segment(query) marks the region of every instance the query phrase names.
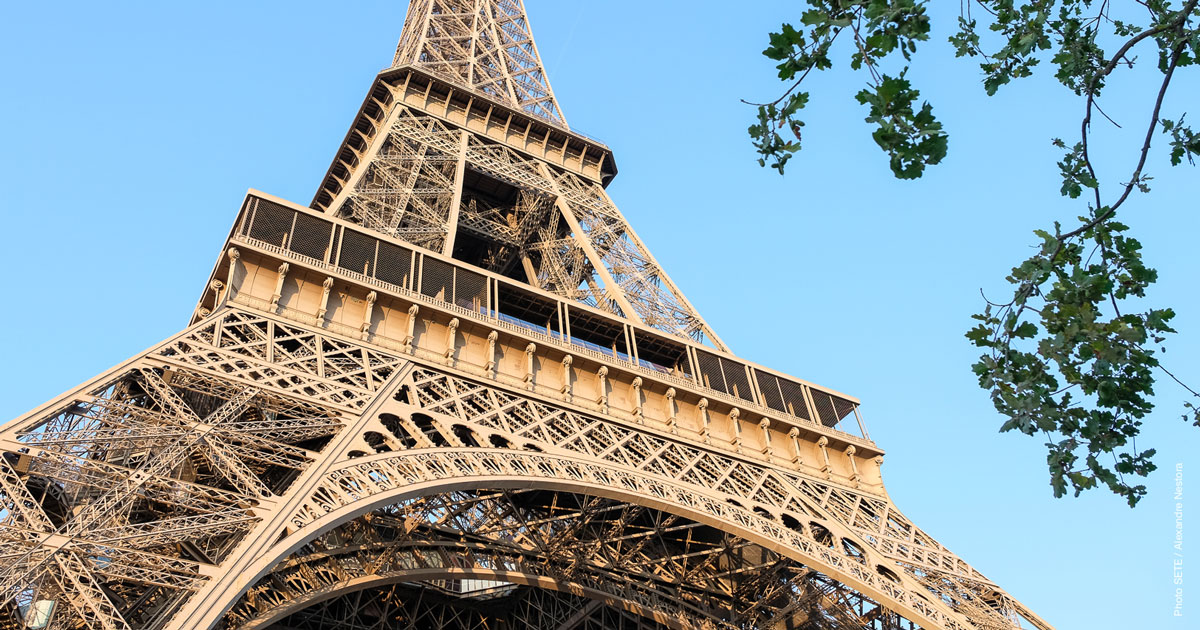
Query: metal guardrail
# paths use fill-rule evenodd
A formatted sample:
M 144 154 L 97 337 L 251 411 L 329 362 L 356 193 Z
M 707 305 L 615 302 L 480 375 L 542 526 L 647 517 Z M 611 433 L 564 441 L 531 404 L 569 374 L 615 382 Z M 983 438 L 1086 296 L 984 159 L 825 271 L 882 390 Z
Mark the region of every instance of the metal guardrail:
M 814 428 L 833 433 L 847 441 L 874 448 L 874 444 L 871 440 L 813 420 L 778 411 L 755 400 L 747 400 L 684 378 L 613 356 L 612 352 L 602 352 L 579 344 L 577 339 L 568 340 L 562 335 L 550 335 L 528 323 L 518 324 L 511 321 L 517 319 L 507 316 L 496 317 L 480 312 L 350 270 L 251 237 L 235 234 L 232 240 L 303 264 L 396 295 L 462 316 L 477 320 L 487 325 L 504 329 L 513 334 L 555 347 L 564 353 L 586 355 L 603 362 L 617 362 L 625 370 L 662 382 L 701 392 L 708 398 L 721 401 L 735 407 L 753 411 L 767 417 L 778 418 L 789 424 Z M 272 312 L 267 302 L 246 296 L 246 300 L 258 302 L 246 306 L 282 315 L 290 319 L 311 325 L 321 326 L 348 337 L 358 339 L 362 331 L 334 322 L 316 322 L 314 315 L 278 306 Z M 399 341 L 371 334 L 370 342 L 398 351 L 404 348 Z M 794 383 L 808 392 L 817 391 L 802 383 Z M 232 300 L 236 302 L 243 296 L 238 295 Z M 781 412 L 788 420 L 780 417 Z

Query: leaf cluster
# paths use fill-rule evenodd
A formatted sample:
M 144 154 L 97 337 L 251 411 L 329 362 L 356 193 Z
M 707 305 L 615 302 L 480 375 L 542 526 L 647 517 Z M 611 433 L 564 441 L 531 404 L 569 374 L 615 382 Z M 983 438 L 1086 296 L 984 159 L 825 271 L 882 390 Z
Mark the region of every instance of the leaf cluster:
M 984 352 L 972 369 L 1005 420 L 1000 430 L 1045 436 L 1050 481 L 1055 497 L 1103 486 L 1135 506 L 1147 490 L 1135 480 L 1154 471 L 1154 449 L 1138 450 L 1135 439 L 1152 408 L 1157 376 L 1166 375 L 1191 394 L 1182 417 L 1200 428 L 1200 395 L 1178 379 L 1160 362 L 1174 310 L 1139 306 L 1158 274 L 1143 261 L 1142 246 L 1116 218 L 1133 193 L 1151 192 L 1146 166 L 1155 135 L 1165 136 L 1171 166 L 1200 157 L 1200 135 L 1185 123 L 1186 113 L 1169 119 L 1161 116 L 1165 97 L 1178 72 L 1200 61 L 1200 0 L 1137 0 L 1136 19 L 1114 17 L 1109 0 L 970 0 L 965 2 L 950 42 L 957 57 L 978 60 L 983 90 L 990 95 L 1048 63 L 1070 99 L 1078 100 L 1082 114 L 1076 141 L 1052 140 L 1063 153 L 1057 164 L 1062 183 L 1060 193 L 1082 205 L 1076 226 L 1037 230 L 1036 253 L 1012 269 L 1007 279 L 1014 293 L 1008 302 L 988 303 L 966 338 Z M 809 0 L 798 30 L 785 23 L 763 54 L 778 62 L 779 78 L 791 84 L 777 102 L 759 105 L 758 122 L 749 129 L 762 163 L 781 171 L 800 146 L 801 121 L 796 117 L 811 97 L 799 87 L 811 71 L 831 69 L 834 40 L 847 32 L 850 69 L 869 73 L 870 83 L 855 99 L 869 109 L 867 120 L 896 177 L 911 180 L 947 156 L 948 139 L 927 101 L 916 107 L 920 94 L 905 77 L 920 43 L 928 39 L 931 25 L 924 2 L 917 0 Z M 1140 71 L 1139 52 L 1153 47 L 1160 82 L 1146 119 L 1144 141 L 1129 151 L 1132 165 L 1126 182 L 1101 182 L 1091 150 L 1094 114 L 1104 115 L 1098 100 L 1114 73 Z M 880 66 L 890 58 L 904 65 L 896 75 L 885 73 Z M 791 130 L 795 140 L 782 138 L 782 129 Z
M 939 163 L 947 154 L 948 138 L 928 102 L 917 104 L 921 95 L 905 77 L 912 54 L 916 52 L 918 43 L 929 39 L 930 23 L 924 0 L 807 0 L 808 8 L 801 16 L 801 29 L 784 23 L 779 32 L 770 34 L 770 45 L 762 54 L 777 62 L 778 76 L 783 81 L 791 82 L 791 86 L 778 100 L 758 105 L 758 121 L 748 129 L 752 141 L 760 155 L 759 165 L 770 165 L 782 174 L 790 158 L 801 149 L 803 121 L 798 115 L 809 103 L 810 93 L 799 88 L 811 72 L 829 70 L 834 67 L 832 52 L 837 39 L 849 40 L 848 66 L 855 71 L 865 71 L 869 77 L 869 84 L 855 96 L 857 102 L 869 108 L 866 122 L 874 126 L 873 139 L 889 157 L 892 170 L 897 177 L 908 179 L 920 177 L 926 166 Z M 903 58 L 904 66 L 895 76 L 885 73 L 880 65 L 889 58 Z
M 1054 496 L 1062 496 L 1070 484 L 1076 495 L 1101 483 L 1133 505 L 1146 493 L 1145 486 L 1127 483 L 1124 475 L 1144 476 L 1155 469 L 1152 450 L 1129 450 L 1147 414 L 1153 409 L 1154 369 L 1160 365 L 1153 346 L 1164 341 L 1175 313 L 1170 309 L 1152 309 L 1139 313 L 1122 313 L 1118 305 L 1133 297 L 1144 297 L 1145 291 L 1157 278 L 1156 271 L 1145 266 L 1138 241 L 1125 235 L 1128 227 L 1113 220 L 1088 230 L 1082 239 L 1064 241 L 1057 232 L 1036 231 L 1042 240 L 1038 253 L 1014 269 L 1007 280 L 1018 287 L 1014 300 L 1001 306 L 989 303 L 966 338 L 987 351 L 973 367 L 981 386 L 990 392 L 995 408 L 1008 418 L 1000 430 L 1046 436 L 1047 459 Z

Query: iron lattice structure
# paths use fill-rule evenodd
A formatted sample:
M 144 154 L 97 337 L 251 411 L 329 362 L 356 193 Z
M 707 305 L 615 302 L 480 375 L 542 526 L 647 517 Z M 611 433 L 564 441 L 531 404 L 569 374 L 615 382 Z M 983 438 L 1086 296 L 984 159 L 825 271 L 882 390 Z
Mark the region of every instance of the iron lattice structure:
M 547 81 L 520 0 L 415 0 L 393 66 L 378 76 L 310 207 L 250 191 L 186 330 L 0 428 L 0 630 L 370 629 L 833 628 L 992 630 L 1051 627 L 898 512 L 882 486 L 882 450 L 865 434 L 855 398 L 749 363 L 730 353 L 660 267 L 604 191 L 616 171 L 609 148 L 568 128 Z

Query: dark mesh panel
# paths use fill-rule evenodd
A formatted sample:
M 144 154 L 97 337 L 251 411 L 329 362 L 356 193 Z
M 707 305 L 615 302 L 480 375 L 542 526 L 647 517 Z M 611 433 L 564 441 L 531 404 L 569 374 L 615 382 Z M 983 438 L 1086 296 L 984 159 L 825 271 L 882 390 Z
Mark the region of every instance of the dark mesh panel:
M 851 415 L 852 415 L 857 405 L 847 400 L 834 396 L 832 398 L 834 410 L 839 420 L 839 421 L 847 419 Z
M 379 246 L 377 267 L 375 276 L 379 279 L 401 287 L 408 287 L 408 277 L 411 271 L 411 251 L 401 247 L 380 241 Z
M 447 263 L 433 258 L 425 257 L 423 262 L 421 286 L 421 293 L 428 296 L 433 297 L 449 302 L 453 302 L 453 268 Z
M 722 358 L 721 363 L 728 389 L 728 393 L 733 394 L 744 400 L 753 402 L 754 398 L 744 365 Z
M 687 357 L 686 352 L 680 356 L 678 362 L 678 370 L 688 379 L 692 378 L 693 374 L 692 375 L 693 370 L 690 362 Z
M 765 405 L 770 408 L 782 412 L 788 412 L 788 408 L 785 406 L 779 386 L 777 378 L 773 375 L 762 372 L 755 371 L 756 380 Z
M 289 240 L 289 249 L 299 254 L 323 261 L 329 247 L 332 224 L 326 221 L 301 213 L 296 218 L 294 233 Z
M 338 266 L 349 271 L 365 274 L 369 276 L 373 275 L 373 269 L 375 254 L 376 239 L 351 230 L 343 230 L 343 241 Z
M 812 416 L 805 398 L 802 385 L 783 379 L 776 379 L 782 392 L 784 404 L 788 412 L 797 417 L 806 420 L 812 420 Z
M 296 211 L 287 209 L 277 204 L 259 200 L 250 231 L 250 237 L 278 246 L 282 246 L 285 238 L 291 230 Z
M 721 362 L 719 358 L 715 356 L 701 351 L 697 351 L 698 367 L 701 383 L 712 389 L 726 393 L 728 392 L 721 369 Z
M 455 269 L 455 303 L 462 307 L 478 313 L 486 304 L 486 281 L 484 275 L 461 269 Z
M 832 427 L 839 423 L 840 419 L 835 410 L 832 396 L 827 393 L 816 390 L 810 390 L 814 404 L 818 421 L 825 426 Z

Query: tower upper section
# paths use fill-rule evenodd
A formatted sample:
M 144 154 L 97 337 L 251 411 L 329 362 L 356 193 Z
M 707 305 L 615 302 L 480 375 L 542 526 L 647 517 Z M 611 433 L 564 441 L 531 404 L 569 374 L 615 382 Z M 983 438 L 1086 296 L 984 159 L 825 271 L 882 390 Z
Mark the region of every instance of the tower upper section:
M 616 171 L 610 148 L 546 117 L 554 99 L 540 101 L 540 114 L 503 97 L 516 82 L 545 78 L 541 73 L 468 84 L 467 77 L 512 67 L 494 47 L 499 22 L 490 31 L 476 25 L 506 12 L 509 22 L 524 14 L 522 5 L 512 0 L 480 0 L 448 7 L 446 0 L 414 0 L 403 32 L 401 58 L 414 46 L 408 61 L 378 74 L 309 208 L 251 193 L 196 312 L 201 320 L 231 302 L 406 353 L 437 340 L 448 345 L 431 350 L 445 361 L 456 356 L 469 329 L 478 332 L 468 344 L 494 373 L 502 358 L 531 377 L 525 382 L 607 406 L 608 383 L 627 378 L 643 413 L 645 392 L 660 387 L 670 419 L 686 398 L 709 424 L 716 413 L 731 414 L 729 449 L 770 454 L 769 440 L 795 446 L 806 431 L 827 439 L 827 446 L 867 461 L 881 453 L 865 433 L 853 398 L 746 362 L 732 354 L 657 262 L 605 190 Z M 444 37 L 447 22 L 472 29 L 469 43 Z M 537 60 L 531 41 L 508 39 L 521 45 Z M 529 29 L 522 19 L 506 28 Z M 568 376 L 548 385 L 550 373 Z M 586 381 L 597 389 L 571 389 Z M 479 57 L 490 57 L 481 71 Z
M 604 190 L 616 171 L 610 148 L 567 127 L 548 83 L 520 0 L 412 0 L 393 67 L 379 74 L 312 204 L 314 209 L 422 248 L 640 324 L 720 350 L 728 349 L 668 276 Z
M 414 66 L 451 82 L 471 88 L 527 113 L 537 116 L 561 127 L 568 126 L 556 101 L 535 44 L 522 0 L 413 0 L 392 67 Z

